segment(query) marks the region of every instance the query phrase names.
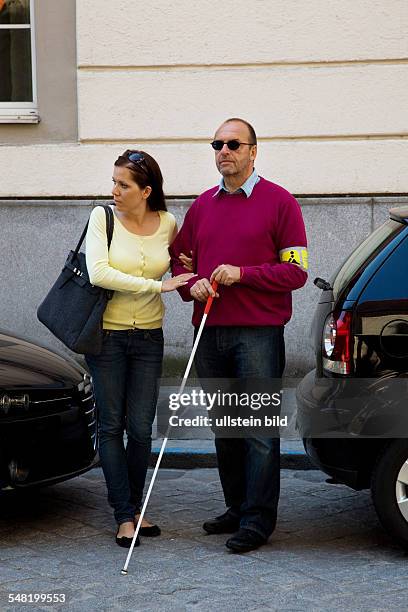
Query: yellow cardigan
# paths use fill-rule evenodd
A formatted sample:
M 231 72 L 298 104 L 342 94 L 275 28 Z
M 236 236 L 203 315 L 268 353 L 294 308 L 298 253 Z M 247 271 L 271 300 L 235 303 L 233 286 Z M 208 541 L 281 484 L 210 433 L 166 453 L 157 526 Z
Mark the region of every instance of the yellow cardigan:
M 161 297 L 162 277 L 169 268 L 170 259 L 168 249 L 176 223 L 173 215 L 165 211 L 159 211 L 160 223 L 158 230 L 153 234 L 148 236 L 137 235 L 127 230 L 114 213 L 114 230 L 110 249 L 108 254 L 106 231 L 105 211 L 99 205 L 91 212 L 86 238 L 86 262 L 91 284 L 114 290 L 113 298 L 108 302 L 103 319 L 103 328 L 115 330 L 136 328 L 149 329 L 161 327 L 164 313 L 164 307 Z

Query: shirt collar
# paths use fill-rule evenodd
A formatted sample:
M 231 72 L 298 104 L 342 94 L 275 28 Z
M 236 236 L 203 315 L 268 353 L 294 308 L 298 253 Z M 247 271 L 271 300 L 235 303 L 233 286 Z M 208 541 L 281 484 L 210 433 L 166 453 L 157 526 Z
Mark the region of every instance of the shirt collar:
M 214 195 L 214 197 L 218 195 L 221 191 L 225 191 L 227 193 L 231 194 L 244 193 L 247 198 L 250 197 L 255 186 L 259 182 L 260 178 L 255 169 L 255 167 L 252 173 L 244 183 L 243 185 L 233 192 L 229 192 L 226 187 L 224 182 L 224 178 L 222 176 L 221 178 L 218 189 Z

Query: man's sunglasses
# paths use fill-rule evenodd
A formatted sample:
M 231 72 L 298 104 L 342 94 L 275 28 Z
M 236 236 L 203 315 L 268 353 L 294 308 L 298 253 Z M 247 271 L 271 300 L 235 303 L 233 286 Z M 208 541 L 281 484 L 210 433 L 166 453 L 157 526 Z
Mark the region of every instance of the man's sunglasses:
M 234 151 L 236 150 L 242 145 L 254 146 L 254 144 L 252 143 L 247 143 L 241 142 L 238 140 L 234 139 L 229 141 L 215 140 L 210 143 L 213 149 L 217 151 L 220 151 L 223 147 L 225 143 L 229 149 Z

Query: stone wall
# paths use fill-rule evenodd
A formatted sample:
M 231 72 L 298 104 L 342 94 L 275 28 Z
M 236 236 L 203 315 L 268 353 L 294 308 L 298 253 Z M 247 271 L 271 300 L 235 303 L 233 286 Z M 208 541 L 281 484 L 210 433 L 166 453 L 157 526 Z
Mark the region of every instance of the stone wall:
M 36 309 L 59 272 L 68 252 L 76 243 L 93 205 L 103 200 L 0 200 L 0 221 L 3 233 L 0 249 L 1 258 L 0 275 L 1 315 L 0 328 L 26 336 L 47 345 L 67 351 L 36 319 Z M 293 377 L 300 376 L 313 366 L 313 352 L 310 345 L 309 330 L 312 313 L 320 292 L 313 284 L 313 279 L 318 276 L 328 279 L 349 253 L 376 227 L 387 219 L 389 207 L 408 203 L 408 197 L 318 197 L 312 198 L 299 198 L 307 228 L 309 244 L 309 280 L 305 287 L 294 293 L 294 315 L 286 329 L 287 365 L 286 374 Z M 179 363 L 181 369 L 188 356 L 192 340 L 191 315 L 191 304 L 183 303 L 177 294 L 166 294 L 164 298 L 167 312 L 165 322 L 166 354 L 167 361 Z M 191 200 L 168 200 L 169 210 L 175 214 L 180 226 Z

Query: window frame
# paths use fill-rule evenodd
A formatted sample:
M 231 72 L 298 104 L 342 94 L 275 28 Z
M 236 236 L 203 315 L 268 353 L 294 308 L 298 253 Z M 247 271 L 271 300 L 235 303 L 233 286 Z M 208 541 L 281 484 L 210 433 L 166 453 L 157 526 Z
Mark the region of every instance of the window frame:
M 31 34 L 31 76 L 33 100 L 29 102 L 0 102 L 0 123 L 39 123 L 40 119 L 38 112 L 37 83 L 36 66 L 35 26 L 35 19 L 34 0 L 30 0 L 30 23 L 27 28 L 27 24 L 0 24 L 0 29 L 6 29 L 10 30 L 19 29 L 29 29 Z

